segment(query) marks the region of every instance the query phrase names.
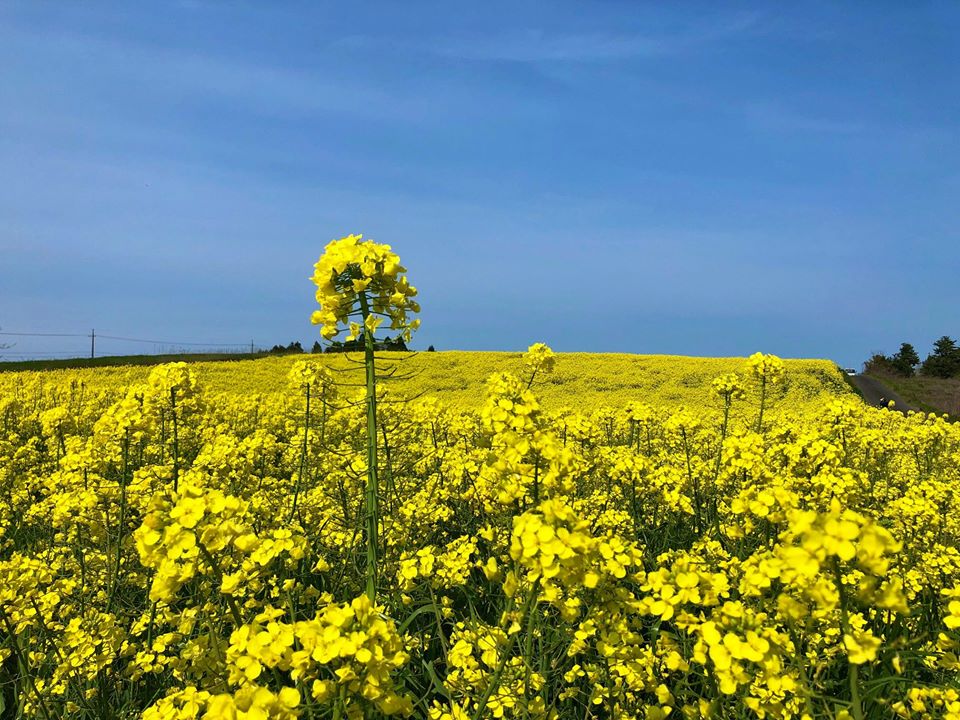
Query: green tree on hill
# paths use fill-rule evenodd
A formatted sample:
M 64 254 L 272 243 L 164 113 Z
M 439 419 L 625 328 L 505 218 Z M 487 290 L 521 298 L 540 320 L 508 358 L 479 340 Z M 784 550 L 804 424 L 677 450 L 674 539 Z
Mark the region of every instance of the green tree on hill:
M 954 340 L 948 336 L 943 336 L 934 343 L 933 351 L 924 361 L 921 368 L 924 375 L 946 378 L 954 377 L 960 375 L 960 350 Z
M 920 364 L 920 359 L 914 347 L 909 343 L 901 343 L 899 351 L 892 357 L 891 362 L 898 373 L 907 377 L 913 376 L 916 366 Z
M 303 353 L 304 351 L 300 342 L 299 341 L 295 341 L 286 346 L 278 345 L 273 346 L 269 351 L 270 354 L 290 354 Z

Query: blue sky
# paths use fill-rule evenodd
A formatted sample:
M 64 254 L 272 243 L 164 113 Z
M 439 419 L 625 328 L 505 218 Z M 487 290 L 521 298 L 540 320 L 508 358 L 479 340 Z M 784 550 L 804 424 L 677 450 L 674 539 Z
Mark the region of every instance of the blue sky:
M 0 325 L 4 331 L 82 332 L 207 343 L 314 341 L 312 266 L 327 241 L 355 231 L 395 246 L 421 293 L 423 325 L 414 346 L 447 349 L 521 349 L 538 340 L 561 350 L 744 356 L 757 350 L 793 357 L 829 357 L 849 366 L 908 339 L 925 355 L 936 336 L 960 334 L 960 81 L 960 7 L 955 3 L 555 3 L 35 2 L 0 4 Z M 16 353 L 85 351 L 83 338 L 18 338 Z M 103 353 L 153 349 L 104 339 Z

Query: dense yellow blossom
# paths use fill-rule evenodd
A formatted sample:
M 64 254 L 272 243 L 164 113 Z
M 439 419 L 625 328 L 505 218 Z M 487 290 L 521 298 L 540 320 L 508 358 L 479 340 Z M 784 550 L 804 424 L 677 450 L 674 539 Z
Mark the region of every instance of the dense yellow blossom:
M 404 716 L 451 720 L 502 718 L 960 718 L 960 429 L 942 417 L 869 408 L 853 394 L 833 365 L 818 361 L 783 361 L 768 355 L 722 360 L 557 354 L 538 342 L 525 353 L 424 353 L 378 389 L 380 582 L 375 605 L 364 592 L 366 435 L 356 364 L 343 357 L 275 358 L 246 362 L 0 374 L 0 716 L 17 718 L 272 719 Z M 334 242 L 317 268 L 323 326 L 348 329 L 354 309 L 333 300 L 366 291 L 375 311 L 402 332 L 413 329 L 414 294 L 393 252 L 353 237 Z
M 410 320 L 407 314 L 419 312 L 419 305 L 412 299 L 418 292 L 408 283 L 404 268 L 390 246 L 362 240 L 362 235 L 350 235 L 329 243 L 315 266 L 312 280 L 317 287 L 316 298 L 321 308 L 313 313 L 312 322 L 321 325 L 321 335 L 328 339 L 335 337 L 345 325 L 350 326 L 349 340 L 358 336 L 359 324 L 350 320 L 361 310 L 360 296 L 369 297 L 370 307 L 368 315 L 365 309 L 361 321 L 368 333 L 373 334 L 385 316 L 390 319 L 390 326 L 408 340 L 419 324 L 419 320 Z

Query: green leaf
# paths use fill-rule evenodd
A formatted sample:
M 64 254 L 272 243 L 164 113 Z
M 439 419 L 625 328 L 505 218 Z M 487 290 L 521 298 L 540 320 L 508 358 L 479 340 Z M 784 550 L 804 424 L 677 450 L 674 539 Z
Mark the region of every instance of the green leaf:
M 440 694 L 449 699 L 451 696 L 448 690 L 439 678 L 434 670 L 432 661 L 428 662 L 423 661 L 423 664 L 435 688 Z
M 398 632 L 402 634 L 409 626 L 416 617 L 427 612 L 435 612 L 435 606 L 433 603 L 429 603 L 420 607 L 405 618 L 403 622 L 398 627 Z

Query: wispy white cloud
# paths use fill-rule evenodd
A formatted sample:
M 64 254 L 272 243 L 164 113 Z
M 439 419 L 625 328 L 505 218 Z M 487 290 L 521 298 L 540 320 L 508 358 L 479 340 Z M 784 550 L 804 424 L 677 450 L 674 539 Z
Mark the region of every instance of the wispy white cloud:
M 817 114 L 813 109 L 797 109 L 788 107 L 781 103 L 769 101 L 756 101 L 745 104 L 742 109 L 743 116 L 749 124 L 762 129 L 777 132 L 843 135 L 857 135 L 867 130 L 867 126 L 860 122 L 846 119 L 825 117 Z
M 416 122 L 428 117 L 424 103 L 406 90 L 370 80 L 361 81 L 333 68 L 316 65 L 271 65 L 234 57 L 198 52 L 178 46 L 157 46 L 112 39 L 106 36 L 69 32 L 43 32 L 8 26 L 0 34 L 5 50 L 0 50 L 0 58 L 8 57 L 13 63 L 17 54 L 29 52 L 69 68 L 79 82 L 86 68 L 96 68 L 95 82 L 129 98 L 134 94 L 175 102 L 206 100 L 237 103 L 263 116 L 307 116 L 322 113 L 344 116 L 359 115 L 370 116 L 371 112 L 389 109 L 391 122 Z M 39 93 L 45 90 L 41 84 L 30 85 L 29 78 L 13 79 L 6 93 Z M 73 94 L 68 90 L 63 93 L 68 98 Z
M 447 37 L 427 44 L 428 48 L 439 55 L 469 60 L 518 62 L 523 63 L 580 62 L 600 62 L 677 55 L 759 29 L 762 17 L 755 12 L 709 23 L 697 22 L 682 30 L 672 32 L 624 33 L 600 32 L 587 33 L 553 32 L 537 28 L 514 30 L 485 35 Z
M 395 35 L 350 34 L 335 40 L 331 45 L 344 50 L 390 49 L 402 53 L 425 53 L 442 58 L 476 61 L 547 64 L 552 63 L 604 62 L 676 55 L 690 52 L 746 34 L 765 32 L 769 24 L 765 15 L 757 12 L 692 20 L 686 27 L 677 30 L 613 31 L 608 30 L 579 32 L 548 30 L 541 27 L 521 27 L 491 31 L 429 33 L 400 39 Z
M 888 152 L 894 146 L 913 151 L 928 152 L 934 148 L 955 146 L 956 138 L 953 128 L 915 121 L 905 121 L 899 117 L 888 117 L 875 113 L 853 114 L 849 108 L 844 111 L 836 109 L 831 113 L 820 109 L 823 102 L 806 101 L 801 98 L 777 98 L 750 101 L 734 109 L 748 126 L 758 131 L 777 134 L 832 138 L 849 144 L 855 141 L 873 145 L 882 144 Z
M 577 61 L 599 61 L 662 55 L 673 48 L 669 39 L 636 35 L 613 35 L 604 33 L 586 34 L 556 34 L 537 29 L 531 29 L 469 39 L 453 38 L 437 41 L 432 49 L 439 55 L 471 60 L 504 61 L 527 63 L 534 62 Z

